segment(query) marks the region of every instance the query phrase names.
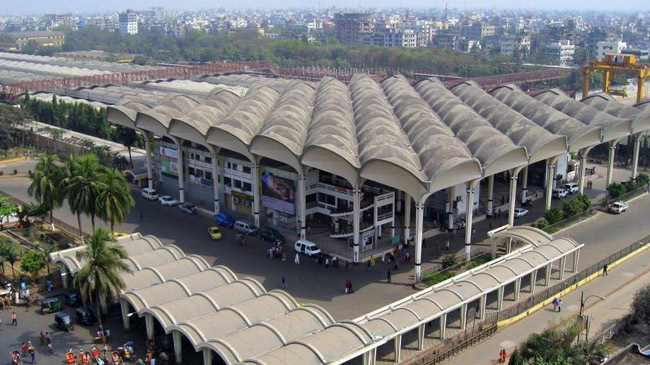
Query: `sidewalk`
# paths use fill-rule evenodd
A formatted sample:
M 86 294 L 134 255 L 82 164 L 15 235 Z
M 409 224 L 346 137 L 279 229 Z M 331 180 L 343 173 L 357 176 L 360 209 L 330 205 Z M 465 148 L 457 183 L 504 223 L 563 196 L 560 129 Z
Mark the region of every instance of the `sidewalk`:
M 604 302 L 594 297 L 587 301 L 584 313 L 590 317 L 590 338 L 594 336 L 603 329 L 628 313 L 635 292 L 646 284 L 650 282 L 650 268 L 647 264 L 650 260 L 650 250 L 646 250 L 618 266 L 610 270 L 609 275 L 597 278 L 567 295 L 562 298 L 564 310 L 560 313 L 554 312 L 550 305 L 498 332 L 494 336 L 483 342 L 460 353 L 445 363 L 450 364 L 497 364 L 500 349 L 506 348 L 507 354 L 511 354 L 515 347 L 525 340 L 530 334 L 541 332 L 550 325 L 578 314 L 581 292 L 584 291 L 585 295 L 598 295 L 607 297 Z

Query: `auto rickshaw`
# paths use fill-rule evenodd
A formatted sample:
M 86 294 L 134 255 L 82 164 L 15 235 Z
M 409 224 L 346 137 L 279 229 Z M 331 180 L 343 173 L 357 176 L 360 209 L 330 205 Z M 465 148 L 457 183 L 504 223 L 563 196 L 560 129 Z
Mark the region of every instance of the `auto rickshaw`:
M 97 319 L 96 318 L 95 314 L 93 311 L 86 307 L 80 307 L 75 310 L 75 319 L 77 323 L 80 323 L 86 325 L 91 325 L 95 323 Z
M 74 330 L 74 326 L 72 320 L 72 318 L 66 313 L 64 313 L 60 312 L 55 315 L 55 326 L 65 331 L 70 331 Z
M 41 305 L 41 314 L 44 314 L 56 312 L 62 310 L 62 305 L 61 300 L 57 297 L 50 297 L 42 300 Z

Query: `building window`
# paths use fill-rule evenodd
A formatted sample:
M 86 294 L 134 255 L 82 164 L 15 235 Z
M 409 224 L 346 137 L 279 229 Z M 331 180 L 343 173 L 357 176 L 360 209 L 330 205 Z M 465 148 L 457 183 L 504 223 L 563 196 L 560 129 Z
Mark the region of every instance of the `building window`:
M 212 173 L 210 172 L 205 172 L 205 178 L 208 180 L 212 180 Z
M 205 162 L 208 163 L 212 163 L 212 159 L 211 157 L 207 157 L 207 155 L 204 159 Z
M 188 167 L 188 174 L 191 175 L 195 175 L 195 171 L 193 167 Z
M 231 188 L 232 186 L 231 178 L 228 177 L 224 177 L 224 185 Z
M 194 159 L 195 157 L 194 153 L 190 153 L 190 159 Z
M 226 167 L 227 169 L 231 169 L 231 163 L 230 162 L 226 162 Z
M 238 165 L 236 163 L 232 163 L 232 169 L 234 170 L 238 170 Z
M 251 167 L 245 166 L 243 166 L 243 172 L 249 174 L 251 173 Z
M 250 183 L 244 182 L 243 183 L 243 191 L 252 192 L 252 187 Z
M 233 180 L 234 188 L 240 189 L 241 191 L 242 186 L 242 182 L 239 180 Z
M 317 194 L 315 192 L 314 194 L 310 194 L 306 196 L 306 203 L 315 202 L 317 198 Z

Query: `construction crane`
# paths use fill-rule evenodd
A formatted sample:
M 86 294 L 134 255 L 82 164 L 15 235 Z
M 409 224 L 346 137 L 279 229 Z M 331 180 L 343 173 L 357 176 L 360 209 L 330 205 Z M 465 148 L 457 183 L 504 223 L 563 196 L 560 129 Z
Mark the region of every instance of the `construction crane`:
M 612 74 L 622 73 L 635 74 L 637 79 L 637 103 L 641 102 L 645 96 L 645 80 L 650 74 L 650 68 L 648 64 L 638 63 L 635 55 L 629 54 L 610 53 L 606 54 L 603 61 L 590 61 L 587 65 L 583 66 L 583 98 L 588 96 L 590 87 L 590 72 L 603 71 L 603 92 L 614 94 L 619 94 L 610 89 Z

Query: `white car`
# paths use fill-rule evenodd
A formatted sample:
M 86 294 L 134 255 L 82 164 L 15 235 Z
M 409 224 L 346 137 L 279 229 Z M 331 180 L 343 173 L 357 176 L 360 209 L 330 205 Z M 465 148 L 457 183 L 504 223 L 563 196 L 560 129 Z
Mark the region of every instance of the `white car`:
M 564 189 L 553 189 L 552 193 L 552 197 L 555 198 L 563 198 L 567 196 L 568 195 L 568 191 Z
M 514 211 L 514 217 L 517 218 L 522 217 L 528 214 L 530 212 L 526 209 L 522 208 L 515 208 Z
M 176 206 L 178 203 L 178 201 L 170 196 L 166 195 L 158 198 L 158 202 L 159 201 L 161 205 L 166 206 Z
M 155 189 L 145 188 L 143 188 L 141 192 L 142 197 L 149 200 L 154 200 L 158 199 L 159 195 L 157 193 Z
M 305 254 L 306 255 L 310 257 L 315 256 L 317 256 L 321 254 L 321 249 L 314 243 L 310 241 L 306 240 L 298 240 L 295 244 L 294 248 L 296 252 Z
M 627 203 L 623 201 L 616 201 L 618 202 L 611 203 L 608 207 L 608 211 L 615 214 L 619 214 L 626 211 L 629 207 Z
M 563 186 L 563 187 L 568 193 L 573 194 L 578 192 L 579 190 L 579 185 L 576 183 L 568 183 Z

